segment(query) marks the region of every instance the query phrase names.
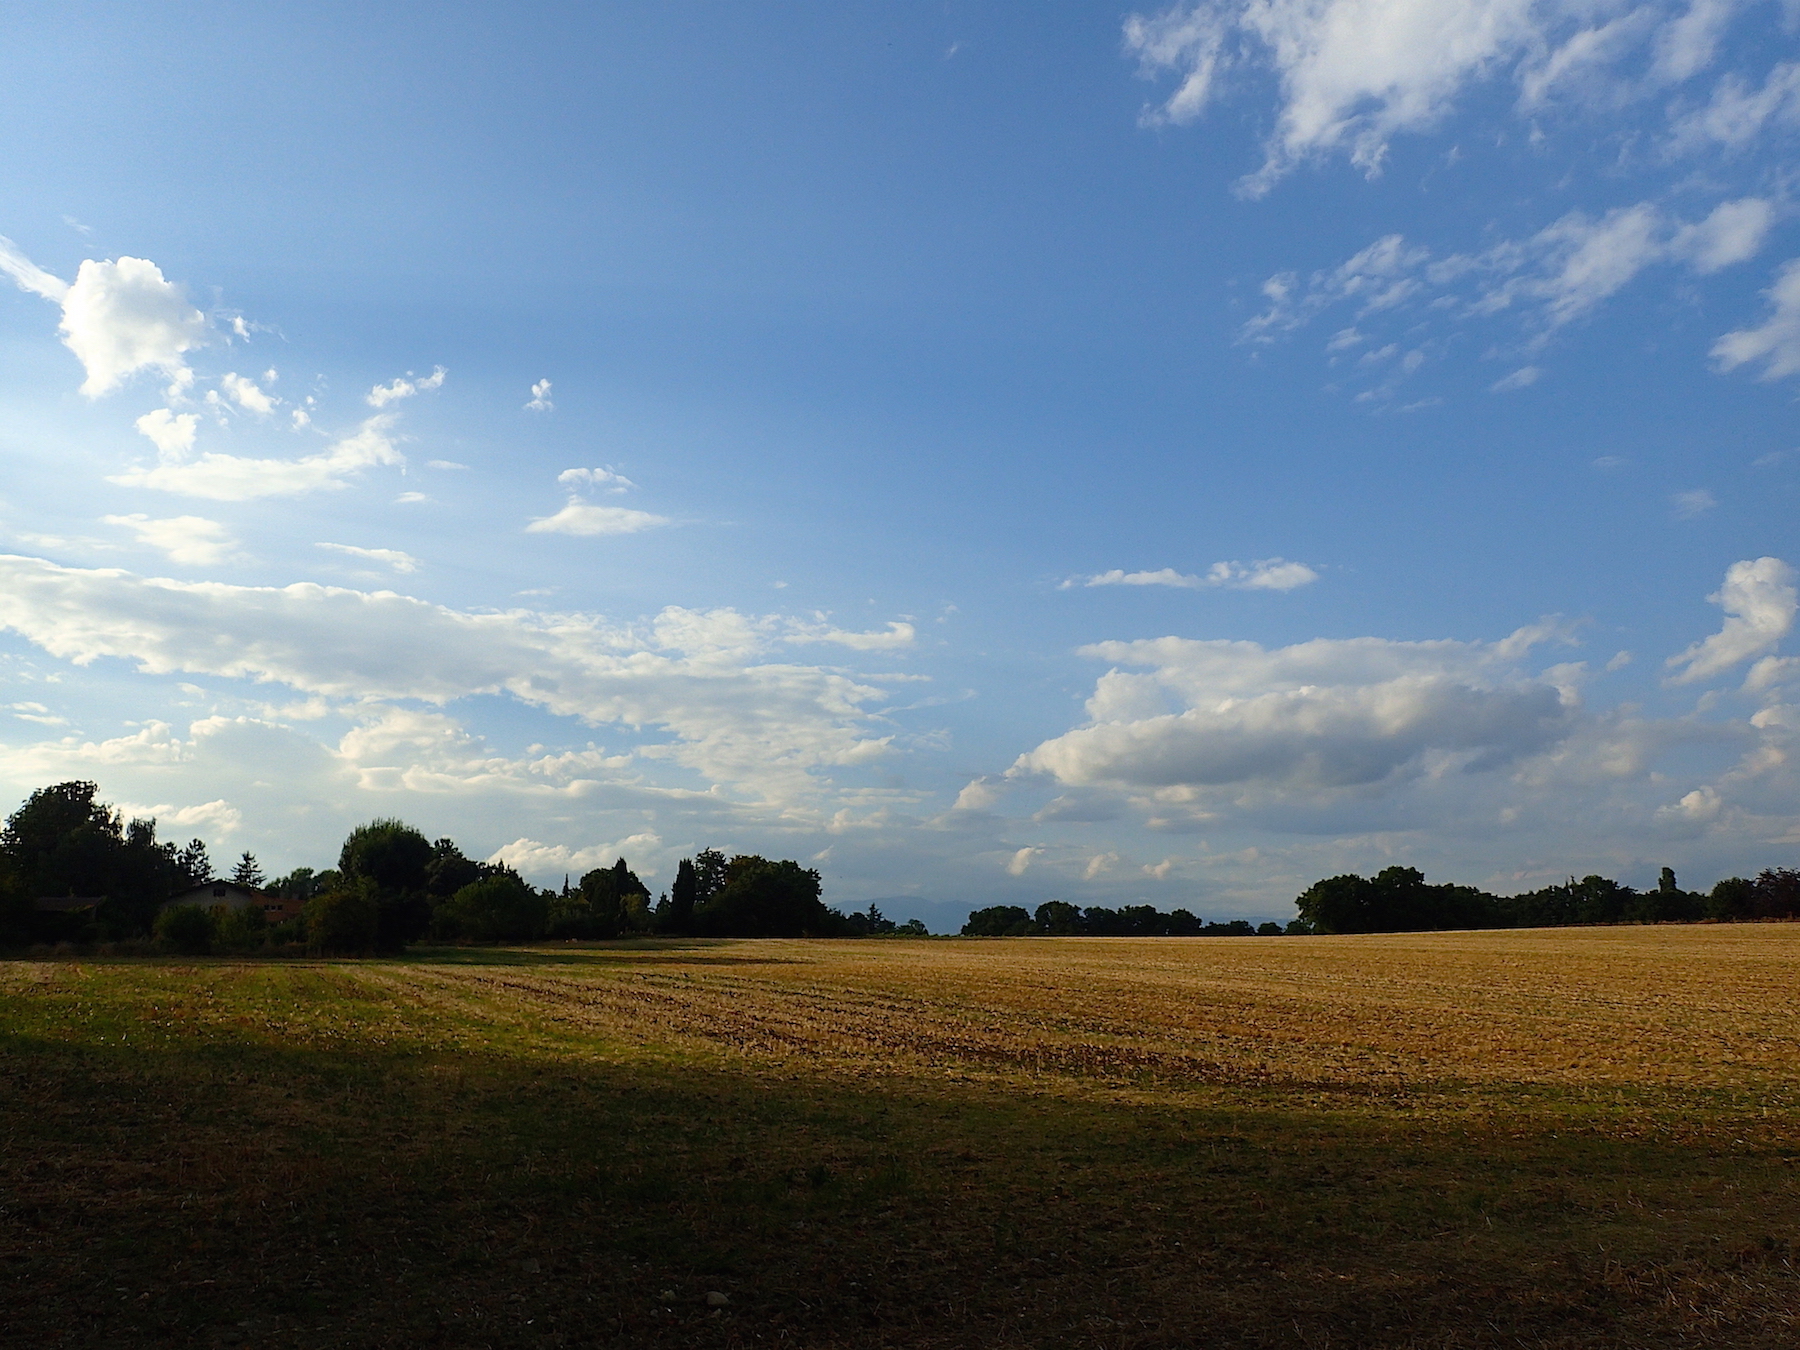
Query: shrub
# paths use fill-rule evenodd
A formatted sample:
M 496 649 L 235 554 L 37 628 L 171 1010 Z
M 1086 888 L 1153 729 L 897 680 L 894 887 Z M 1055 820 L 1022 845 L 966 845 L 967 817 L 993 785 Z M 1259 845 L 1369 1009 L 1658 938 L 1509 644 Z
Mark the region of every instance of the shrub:
M 492 875 L 462 887 L 438 907 L 433 925 L 439 936 L 484 941 L 523 941 L 543 935 L 550 915 L 548 898 L 510 871 Z
M 258 903 L 239 907 L 215 906 L 212 911 L 216 944 L 221 950 L 235 952 L 251 951 L 262 948 L 266 942 L 269 927 L 266 916 Z
M 373 951 L 377 945 L 379 916 L 377 893 L 373 882 L 366 878 L 317 896 L 307 903 L 303 911 L 309 949 L 319 954 L 359 954 Z
M 197 905 L 181 905 L 159 911 L 154 924 L 154 934 L 159 947 L 185 955 L 204 955 L 211 951 L 217 932 L 217 922 L 213 913 Z

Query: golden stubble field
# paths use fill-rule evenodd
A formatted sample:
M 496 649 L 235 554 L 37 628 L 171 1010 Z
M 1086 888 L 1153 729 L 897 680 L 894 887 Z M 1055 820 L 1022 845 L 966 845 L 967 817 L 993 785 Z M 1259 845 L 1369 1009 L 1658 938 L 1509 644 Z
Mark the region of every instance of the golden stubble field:
M 444 1003 L 485 1017 L 584 1029 L 603 1039 L 722 1052 L 773 1065 L 855 1076 L 950 1072 L 1067 1076 L 1073 1083 L 1151 1080 L 1162 1090 L 1202 1083 L 1419 1088 L 1453 1084 L 1756 1088 L 1785 1103 L 1800 1083 L 1800 925 L 1648 927 L 1293 939 L 1058 939 L 833 943 L 782 941 L 661 949 L 616 948 L 571 961 L 504 967 L 434 966 L 366 968 L 362 976 L 426 1003 Z
M 9 1293 L 0 1344 L 151 1345 L 1464 1346 L 1789 1346 L 1800 1344 L 1800 925 L 1738 925 L 1316 938 L 663 942 L 432 951 L 368 962 L 26 961 L 0 965 L 0 1245 Z

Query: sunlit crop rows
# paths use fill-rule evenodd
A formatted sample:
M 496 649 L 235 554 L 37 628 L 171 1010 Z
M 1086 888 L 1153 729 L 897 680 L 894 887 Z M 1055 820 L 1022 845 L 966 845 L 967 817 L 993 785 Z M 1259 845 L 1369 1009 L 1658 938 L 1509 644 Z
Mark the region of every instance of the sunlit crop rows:
M 137 977 L 164 988 L 120 1034 L 154 1037 L 205 1021 L 225 986 L 248 982 L 227 999 L 238 1025 L 268 1036 L 325 1046 L 346 1033 L 365 1043 L 443 1047 L 475 1034 L 596 1053 L 653 1050 L 747 1056 L 800 1071 L 852 1074 L 1021 1074 L 1181 1083 L 1426 1085 L 1456 1083 L 1583 1084 L 1786 1090 L 1800 1086 L 1800 925 L 1650 927 L 1303 939 L 1022 939 L 955 942 L 758 942 L 564 947 L 452 959 L 288 967 L 281 976 L 223 965 L 138 967 Z M 15 964 L 4 981 L 17 992 L 82 983 L 80 966 Z
M 838 943 L 770 942 L 691 948 L 562 949 L 541 965 L 371 967 L 364 978 L 425 1002 L 456 1003 L 492 1023 L 534 1024 L 606 1043 L 720 1050 L 854 1074 L 1002 1071 L 1203 1082 L 1425 1084 L 1457 1081 L 1790 1088 L 1800 1083 L 1800 925 L 1744 925 L 1302 939 L 1081 939 Z

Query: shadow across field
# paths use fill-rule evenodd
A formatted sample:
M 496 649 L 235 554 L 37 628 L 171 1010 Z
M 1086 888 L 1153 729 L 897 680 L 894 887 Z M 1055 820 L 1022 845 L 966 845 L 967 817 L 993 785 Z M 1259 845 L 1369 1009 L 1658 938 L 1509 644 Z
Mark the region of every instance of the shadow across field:
M 136 992 L 110 1006 L 66 1000 L 0 1038 L 0 1236 L 9 1292 L 0 1345 L 287 1345 L 972 1346 L 1761 1347 L 1793 1344 L 1800 1294 L 1791 1251 L 1799 1220 L 1793 1158 L 1758 1144 L 1713 1153 L 1525 1102 L 1512 1111 L 1485 1099 L 1432 1113 L 1318 1109 L 1269 1090 L 1186 1108 L 1124 1097 L 1071 1098 L 994 1083 L 892 1077 L 872 1086 L 743 1064 L 425 1049 L 372 1032 L 336 1043 L 280 1044 L 231 1008 L 144 1045 L 135 1015 L 149 996 Z
M 473 966 L 607 965 L 766 966 L 801 964 L 793 957 L 752 955 L 755 943 L 730 939 L 635 939 L 616 943 L 599 942 L 525 948 L 513 947 L 416 947 L 395 959 L 406 964 Z

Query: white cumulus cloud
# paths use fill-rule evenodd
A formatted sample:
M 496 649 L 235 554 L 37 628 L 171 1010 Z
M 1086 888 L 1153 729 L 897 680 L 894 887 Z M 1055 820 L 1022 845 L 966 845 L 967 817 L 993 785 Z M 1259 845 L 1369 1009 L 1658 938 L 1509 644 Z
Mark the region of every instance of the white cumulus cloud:
M 266 415 L 273 411 L 278 401 L 261 388 L 254 379 L 228 372 L 220 378 L 220 385 L 229 399 L 248 411 Z
M 166 407 L 140 416 L 134 423 L 136 429 L 155 445 L 161 457 L 168 460 L 178 460 L 191 450 L 195 442 L 199 418 L 196 414 L 188 413 L 177 414 Z
M 1707 598 L 1727 614 L 1721 630 L 1668 660 L 1669 668 L 1679 668 L 1670 681 L 1676 684 L 1689 684 L 1713 678 L 1740 664 L 1771 652 L 1792 629 L 1797 605 L 1796 572 L 1782 559 L 1767 556 L 1732 564 L 1719 591 Z
M 1671 241 L 1671 252 L 1676 256 L 1688 260 L 1696 271 L 1705 275 L 1748 260 L 1759 253 L 1777 216 L 1771 201 L 1759 198 L 1745 198 L 1721 203 L 1701 222 L 1679 228 Z
M 1337 366 L 1353 346 L 1372 344 L 1355 362 L 1383 383 L 1360 398 L 1384 397 L 1466 325 L 1511 313 L 1519 316 L 1533 351 L 1560 329 L 1588 317 L 1652 266 L 1679 265 L 1703 276 L 1751 259 L 1765 246 L 1778 215 L 1774 201 L 1754 196 L 1718 203 L 1702 220 L 1683 222 L 1647 200 L 1597 216 L 1572 211 L 1530 237 L 1500 241 L 1479 252 L 1438 254 L 1397 234 L 1383 236 L 1335 267 L 1318 269 L 1304 278 L 1297 272 L 1277 273 L 1261 287 L 1267 306 L 1240 327 L 1239 342 L 1266 345 L 1305 326 L 1329 310 L 1349 306 L 1359 325 L 1338 331 L 1326 344 L 1327 361 Z M 1713 353 L 1725 366 L 1754 358 L 1761 331 L 1722 338 Z M 1541 367 L 1531 363 L 1489 386 L 1494 393 L 1522 387 L 1541 376 Z M 1382 343 L 1379 329 L 1385 323 L 1404 331 L 1401 340 L 1414 348 L 1394 366 L 1402 342 Z
M 366 401 L 370 406 L 381 408 L 393 402 L 412 397 L 419 393 L 433 391 L 441 387 L 445 381 L 447 373 L 444 367 L 438 365 L 430 376 L 421 378 L 415 377 L 409 371 L 406 377 L 395 379 L 387 385 L 375 385 L 366 396 Z
M 1719 82 L 1707 104 L 1681 117 L 1673 128 L 1670 147 L 1675 153 L 1692 152 L 1715 146 L 1741 151 L 1771 127 L 1800 128 L 1800 62 L 1784 62 L 1773 66 L 1761 86 L 1752 90 L 1738 74 L 1727 75 Z
M 474 695 L 504 693 L 549 712 L 595 725 L 656 732 L 634 752 L 645 769 L 663 762 L 771 800 L 801 798 L 816 789 L 815 770 L 867 762 L 886 753 L 891 737 L 872 733 L 868 708 L 883 692 L 839 671 L 781 659 L 785 621 L 719 611 L 664 610 L 645 631 L 582 614 L 462 612 L 388 591 L 369 592 L 304 583 L 276 588 L 151 579 L 112 569 L 68 569 L 38 559 L 0 556 L 0 624 L 62 659 L 84 664 L 106 656 L 132 662 L 144 673 L 203 675 L 278 684 L 308 695 L 365 702 L 405 699 L 441 704 Z
M 599 488 L 611 493 L 622 493 L 637 487 L 632 481 L 608 467 L 599 468 L 578 467 L 563 470 L 556 480 L 571 492 L 563 509 L 550 516 L 534 519 L 525 527 L 527 532 L 591 536 L 631 534 L 669 523 L 665 517 L 639 510 L 591 504 L 580 495 L 582 488 Z
M 73 284 L 67 286 L 31 264 L 8 243 L 0 240 L 0 266 L 23 288 L 61 303 L 63 341 L 83 364 L 86 375 L 79 392 L 93 399 L 111 391 L 136 372 L 156 368 L 181 387 L 193 379 L 183 354 L 205 343 L 206 318 L 187 301 L 180 288 L 168 282 L 153 262 L 124 255 L 115 261 L 84 260 Z
M 1473 771 L 1501 766 L 1557 743 L 1574 727 L 1577 713 L 1566 690 L 1517 668 L 1519 660 L 1548 630 L 1534 626 L 1500 643 L 1398 642 L 1379 639 L 1316 640 L 1272 651 L 1254 643 L 1173 638 L 1101 643 L 1081 652 L 1112 663 L 1088 703 L 1089 723 L 1045 742 L 1018 759 L 1011 774 L 1044 774 L 1063 784 L 1191 794 L 1256 785 L 1311 791 L 1364 788 L 1423 772 Z
M 546 378 L 533 383 L 530 389 L 531 399 L 523 405 L 526 410 L 541 412 L 547 412 L 554 409 L 554 404 L 551 398 L 552 382 Z
M 577 876 L 589 870 L 609 866 L 620 857 L 628 858 L 639 877 L 655 877 L 658 869 L 646 861 L 661 852 L 662 840 L 655 832 L 646 830 L 634 833 L 611 843 L 578 847 L 561 844 L 547 844 L 524 836 L 503 846 L 487 859 L 490 863 L 505 863 L 526 876 L 552 874 L 561 871 Z

